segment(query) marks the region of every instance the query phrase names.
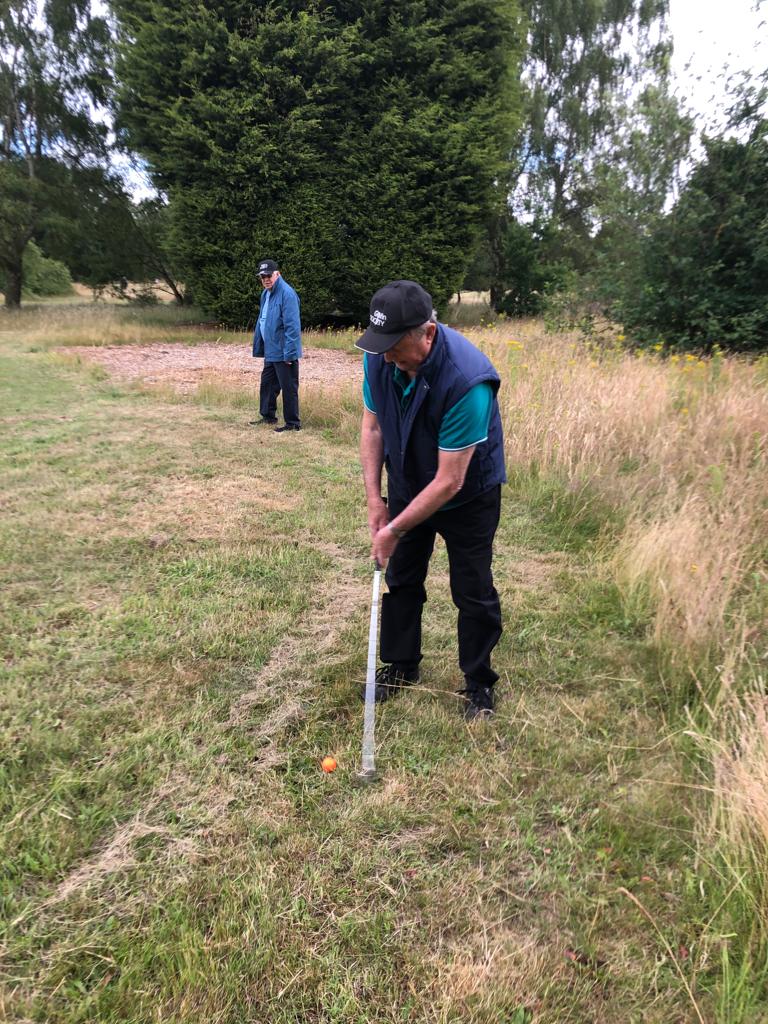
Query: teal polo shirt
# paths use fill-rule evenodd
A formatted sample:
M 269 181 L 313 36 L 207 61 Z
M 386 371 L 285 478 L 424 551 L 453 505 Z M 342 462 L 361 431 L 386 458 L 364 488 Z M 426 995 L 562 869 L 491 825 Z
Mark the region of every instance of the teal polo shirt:
M 445 415 L 441 423 L 438 438 L 438 449 L 445 451 L 458 451 L 480 443 L 487 439 L 494 397 L 494 390 L 489 382 L 481 382 L 470 389 Z M 400 398 L 401 411 L 406 411 L 415 390 L 415 381 L 392 363 L 393 381 Z M 365 407 L 371 414 L 376 414 L 368 380 L 367 353 L 364 357 L 363 399 Z M 442 506 L 441 511 L 454 507 L 454 501 Z

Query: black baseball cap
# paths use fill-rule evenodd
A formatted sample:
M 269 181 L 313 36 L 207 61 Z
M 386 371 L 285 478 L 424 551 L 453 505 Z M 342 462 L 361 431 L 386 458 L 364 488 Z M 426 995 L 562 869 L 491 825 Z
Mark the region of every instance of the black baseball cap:
M 410 329 L 422 325 L 431 318 L 433 309 L 432 298 L 418 283 L 408 280 L 396 280 L 385 285 L 374 294 L 370 306 L 370 326 L 354 345 L 369 354 L 381 354 L 392 348 Z
M 278 270 L 278 265 L 273 259 L 265 259 L 260 261 L 258 271 L 259 276 L 266 275 L 270 275 Z

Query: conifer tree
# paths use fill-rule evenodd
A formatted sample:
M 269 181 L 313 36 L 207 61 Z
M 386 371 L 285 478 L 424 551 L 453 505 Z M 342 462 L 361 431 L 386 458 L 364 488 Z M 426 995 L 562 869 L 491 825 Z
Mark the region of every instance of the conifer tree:
M 276 258 L 301 296 L 303 315 L 310 321 L 336 312 L 364 319 L 370 294 L 389 278 L 418 278 L 441 304 L 460 285 L 475 238 L 488 212 L 519 117 L 517 74 L 523 34 L 516 0 L 457 0 L 450 4 L 428 0 L 372 0 L 321 5 L 285 0 L 217 0 L 203 4 L 186 0 L 112 0 L 121 25 L 120 126 L 129 144 L 147 158 L 157 186 L 170 196 L 175 253 L 199 303 L 224 320 L 242 324 L 252 317 L 258 293 L 256 263 L 265 256 Z

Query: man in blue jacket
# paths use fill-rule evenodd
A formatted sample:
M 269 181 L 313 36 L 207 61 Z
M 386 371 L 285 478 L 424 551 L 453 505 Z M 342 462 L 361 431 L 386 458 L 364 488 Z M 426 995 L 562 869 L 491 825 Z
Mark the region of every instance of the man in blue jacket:
M 502 633 L 500 604 L 491 573 L 492 546 L 499 520 L 501 484 L 506 481 L 502 427 L 496 395 L 501 382 L 490 360 L 460 333 L 435 321 L 430 295 L 416 282 L 399 279 L 384 286 L 372 297 L 369 327 L 356 344 L 364 352 L 364 407 L 360 450 L 374 560 L 386 567 L 387 592 L 382 601 L 380 654 L 383 665 L 376 674 L 376 699 L 383 702 L 420 677 L 422 608 L 426 600 L 425 581 L 436 535 L 441 534 L 447 547 L 452 598 L 458 609 L 459 664 L 465 679 L 463 714 L 467 720 L 488 717 L 494 710 L 493 687 L 499 676 L 491 669 L 490 656 Z M 382 468 L 387 469 L 387 502 L 381 497 Z
M 265 259 L 259 263 L 259 275 L 263 290 L 253 336 L 253 357 L 264 356 L 264 363 L 260 385 L 260 419 L 251 424 L 277 424 L 277 398 L 282 390 L 284 425 L 276 428 L 276 432 L 301 430 L 298 395 L 299 379 L 299 361 L 302 356 L 300 315 L 300 305 L 297 293 L 282 277 L 275 260 Z

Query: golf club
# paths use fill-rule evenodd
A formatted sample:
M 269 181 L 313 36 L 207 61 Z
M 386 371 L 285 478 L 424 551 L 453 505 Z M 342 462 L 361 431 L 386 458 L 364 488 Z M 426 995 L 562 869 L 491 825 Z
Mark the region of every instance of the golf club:
M 356 777 L 360 783 L 367 784 L 376 781 L 378 777 L 375 767 L 374 738 L 375 722 L 375 698 L 379 596 L 381 573 L 381 566 L 375 561 L 372 594 L 369 633 L 367 672 L 366 678 L 361 770 Z

